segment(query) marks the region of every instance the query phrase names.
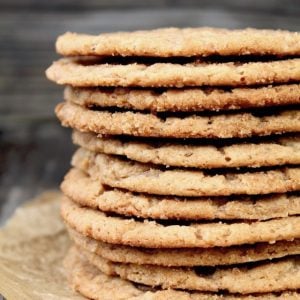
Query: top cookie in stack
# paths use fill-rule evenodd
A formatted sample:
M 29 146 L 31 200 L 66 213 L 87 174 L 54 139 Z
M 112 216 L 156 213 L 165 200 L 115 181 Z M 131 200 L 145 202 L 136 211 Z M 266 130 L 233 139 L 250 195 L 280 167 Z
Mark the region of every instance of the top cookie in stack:
M 74 128 L 73 142 L 81 147 L 73 156 L 71 169 L 62 183 L 62 189 L 66 197 L 62 205 L 62 214 L 76 247 L 70 251 L 66 261 L 72 283 L 83 295 L 95 299 L 221 299 L 295 299 L 299 297 L 300 279 L 299 259 L 300 247 L 300 199 L 297 192 L 300 188 L 300 114 L 300 35 L 293 32 L 249 29 L 243 30 L 230 30 L 206 28 L 169 29 L 105 34 L 97 36 L 68 33 L 58 38 L 56 47 L 59 53 L 68 57 L 55 62 L 47 71 L 48 78 L 60 84 L 66 84 L 65 101 L 57 106 L 56 112 L 63 125 Z

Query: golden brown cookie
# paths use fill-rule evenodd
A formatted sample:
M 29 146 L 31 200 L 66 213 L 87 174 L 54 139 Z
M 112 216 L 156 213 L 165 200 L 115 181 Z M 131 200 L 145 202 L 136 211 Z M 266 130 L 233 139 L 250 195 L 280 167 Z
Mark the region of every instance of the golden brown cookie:
M 97 268 L 92 265 L 74 248 L 72 248 L 65 259 L 64 265 L 68 275 L 70 283 L 75 290 L 90 299 L 101 300 L 174 300 L 172 299 L 181 300 L 261 300 L 298 300 L 300 296 L 298 292 L 294 291 L 287 291 L 280 293 L 270 293 L 251 295 L 242 295 L 218 294 L 198 292 L 193 292 L 174 290 L 162 290 L 156 289 L 124 280 L 119 277 L 114 277 L 106 275 Z
M 216 145 L 212 140 L 210 143 L 184 142 L 151 141 L 145 140 L 140 141 L 121 137 L 103 137 L 86 131 L 86 133 L 74 130 L 72 137 L 75 144 L 94 152 L 99 152 L 124 156 L 131 160 L 168 166 L 199 168 L 206 168 L 250 167 L 273 166 L 300 164 L 300 136 L 294 135 L 293 137 L 279 138 L 274 137 L 266 139 L 261 138 L 257 143 L 248 142 L 223 143 L 219 141 Z
M 47 78 L 59 84 L 81 87 L 99 86 L 112 87 L 176 87 L 178 88 L 196 86 L 236 86 L 263 85 L 277 83 L 286 83 L 295 82 L 300 80 L 300 59 L 296 58 L 270 61 L 238 62 L 221 62 L 199 61 L 197 60 L 183 64 L 166 62 L 164 63 L 159 62 L 151 64 L 132 62 L 125 64 L 107 63 L 102 59 L 65 58 L 54 62 L 46 71 Z
M 252 172 L 237 171 L 227 170 L 223 171 L 217 170 L 210 171 L 200 170 L 160 168 L 154 165 L 140 163 L 128 160 L 123 160 L 116 156 L 108 155 L 100 153 L 97 154 L 83 148 L 79 148 L 75 153 L 72 159 L 72 166 L 86 172 L 94 179 L 111 187 L 120 188 L 135 192 L 163 195 L 186 196 L 227 196 L 235 194 L 245 194 L 252 195 L 276 193 L 282 193 L 300 190 L 300 167 L 288 167 L 265 170 L 256 169 Z
M 229 220 L 233 219 L 252 220 L 265 220 L 269 219 L 296 215 L 300 215 L 300 196 L 296 194 L 278 194 L 267 196 L 257 196 L 247 197 L 243 196 L 227 197 L 215 197 L 187 198 L 159 196 L 137 194 L 116 189 L 112 190 L 107 190 L 98 180 L 94 180 L 85 173 L 75 168 L 70 170 L 65 177 L 61 187 L 65 195 L 80 205 L 89 207 L 109 213 L 116 213 L 121 215 L 132 216 L 141 218 L 189 220 L 213 219 Z
M 115 107 L 133 110 L 145 110 L 154 112 L 175 111 L 186 111 L 190 112 L 195 111 L 212 110 L 210 111 L 243 109 L 248 108 L 298 104 L 300 103 L 300 84 L 287 84 L 289 85 L 263 86 L 265 87 L 224 89 L 216 88 L 197 88 L 175 89 L 132 89 L 119 87 L 110 89 L 104 88 L 77 88 L 69 86 L 65 88 L 64 96 L 66 100 L 82 106 Z
M 182 224 L 179 222 L 169 222 L 165 223 L 161 222 L 146 220 L 143 221 L 116 216 L 110 216 L 103 212 L 80 206 L 66 197 L 62 202 L 61 213 L 63 218 L 68 225 L 80 233 L 87 236 L 107 243 L 128 245 L 137 247 L 154 248 L 191 248 L 200 247 L 204 248 L 217 247 L 226 247 L 235 245 L 250 244 L 261 242 L 273 242 L 281 240 L 291 240 L 300 238 L 300 216 L 282 218 L 264 221 L 250 222 L 226 223 L 219 222 Z
M 129 56 L 156 56 L 160 57 L 179 56 L 194 56 L 223 55 L 285 55 L 300 55 L 300 38 L 299 33 L 279 30 L 261 30 L 249 28 L 248 29 L 232 30 L 217 28 L 201 27 L 203 28 L 165 28 L 143 31 L 125 32 L 105 33 L 98 35 L 92 35 L 72 33 L 66 33 L 58 38 L 56 44 L 56 48 L 59 53 L 63 55 L 102 55 L 108 56 L 112 55 Z
M 74 243 L 90 252 L 94 253 L 101 256 L 106 259 L 114 262 L 140 264 L 159 265 L 168 267 L 173 266 L 207 266 L 226 265 L 239 264 L 283 257 L 290 255 L 300 254 L 300 240 L 290 241 L 279 241 L 273 244 L 265 243 L 259 243 L 252 245 L 244 245 L 228 247 L 201 248 L 181 249 L 153 249 L 110 244 L 101 242 L 83 235 L 68 227 L 69 234 Z
M 127 135 L 151 137 L 190 138 L 220 138 L 247 137 L 259 135 L 266 135 L 293 132 L 300 132 L 300 110 L 296 109 L 290 110 L 280 110 L 269 116 L 267 112 L 257 115 L 251 113 L 229 114 L 224 114 L 208 116 L 200 116 L 196 115 L 184 116 L 170 116 L 163 118 L 149 113 L 131 112 L 115 112 L 90 110 L 74 104 L 65 102 L 57 105 L 55 111 L 63 126 L 75 128 L 80 131 L 111 135 Z
M 231 266 L 213 267 L 209 270 L 205 267 L 184 268 L 166 267 L 150 265 L 125 264 L 112 262 L 103 258 L 80 247 L 79 251 L 85 256 L 90 263 L 100 269 L 100 271 L 110 276 L 119 276 L 123 279 L 132 281 L 137 283 L 155 287 L 160 287 L 163 289 L 180 289 L 201 291 L 208 292 L 218 292 L 226 290 L 230 293 L 238 293 L 242 294 L 259 293 L 276 292 L 290 290 L 296 290 L 300 288 L 300 257 L 296 257 L 286 258 L 270 262 L 262 262 L 254 264 L 248 264 L 240 266 Z

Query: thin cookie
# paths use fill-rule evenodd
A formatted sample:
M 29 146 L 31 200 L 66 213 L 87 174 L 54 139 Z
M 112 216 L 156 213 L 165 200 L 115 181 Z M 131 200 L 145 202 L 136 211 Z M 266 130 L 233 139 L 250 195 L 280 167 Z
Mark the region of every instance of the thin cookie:
M 248 108 L 298 104 L 300 103 L 300 84 L 290 84 L 288 85 L 280 85 L 263 87 L 223 89 L 217 88 L 198 88 L 176 89 L 167 89 L 161 90 L 151 89 L 131 89 L 118 87 L 110 89 L 98 87 L 96 88 L 77 88 L 69 86 L 65 88 L 64 95 L 65 99 L 79 105 L 89 107 L 93 106 L 106 107 L 116 107 L 131 110 L 145 110 L 155 112 L 160 112 L 171 111 L 176 112 L 183 111 L 192 112 L 208 110 L 210 111 L 243 109 Z
M 172 266 L 177 267 L 184 266 L 188 267 L 195 266 L 207 266 L 226 265 L 239 264 L 272 259 L 279 258 L 287 256 L 300 254 L 300 240 L 290 241 L 279 241 L 273 244 L 265 243 L 259 243 L 252 245 L 244 245 L 228 247 L 201 248 L 181 249 L 153 249 L 110 244 L 101 242 L 83 235 L 68 227 L 68 231 L 71 238 L 75 244 L 93 253 L 113 262 L 138 264 L 157 265 L 168 267 Z
M 253 172 L 227 171 L 223 173 L 218 170 L 208 173 L 201 170 L 177 169 L 161 169 L 154 165 L 144 164 L 128 160 L 123 160 L 117 157 L 99 153 L 98 154 L 82 148 L 79 148 L 75 153 L 72 159 L 72 166 L 88 173 L 91 177 L 108 186 L 125 189 L 130 191 L 143 193 L 163 195 L 186 196 L 227 196 L 235 194 L 246 194 L 251 195 L 277 193 L 284 193 L 290 191 L 296 191 L 300 189 L 300 168 L 292 167 L 279 168 L 272 170 L 260 170 Z
M 219 62 L 195 61 L 184 64 L 174 63 L 154 63 L 149 65 L 144 63 L 110 64 L 101 59 L 90 58 L 65 58 L 54 62 L 46 71 L 47 78 L 61 85 L 70 85 L 80 87 L 102 86 L 107 87 L 175 87 L 179 88 L 197 86 L 237 86 L 264 85 L 276 83 L 285 83 L 296 82 L 300 80 L 300 59 L 296 58 L 270 61 L 240 62 Z
M 71 169 L 65 177 L 61 185 L 61 188 L 64 194 L 80 205 L 89 207 L 109 213 L 116 213 L 121 215 L 138 217 L 139 218 L 189 220 L 212 220 L 216 219 L 227 220 L 239 219 L 240 220 L 265 220 L 296 215 L 300 215 L 300 196 L 296 194 L 281 194 L 268 196 L 246 197 L 245 196 L 209 198 L 208 197 L 196 198 L 161 197 L 150 195 L 137 194 L 115 189 L 111 190 L 107 190 L 98 180 L 94 180 L 85 173 L 77 169 Z
M 90 110 L 72 103 L 64 102 L 57 105 L 55 110 L 56 114 L 63 126 L 74 128 L 80 131 L 111 135 L 128 135 L 148 137 L 192 138 L 220 138 L 249 137 L 259 135 L 263 136 L 267 135 L 294 132 L 300 132 L 300 110 L 296 109 L 292 110 L 282 110 L 270 115 L 267 114 L 257 115 L 250 113 L 211 115 L 213 116 L 200 116 L 194 115 L 182 117 L 174 116 L 169 116 L 164 119 L 150 113 L 146 114 L 138 112 L 115 112 Z
M 94 152 L 99 152 L 124 156 L 131 160 L 138 161 L 144 163 L 151 163 L 160 165 L 180 167 L 202 168 L 206 169 L 213 168 L 246 167 L 251 167 L 274 166 L 300 164 L 300 136 L 281 138 L 274 138 L 256 143 L 241 143 L 225 144 L 214 145 L 212 141 L 208 144 L 202 144 L 167 142 L 161 141 L 157 142 L 144 140 L 145 141 L 135 141 L 132 139 L 125 139 L 121 137 L 103 137 L 86 131 L 86 133 L 74 130 L 72 137 L 75 144 Z
M 87 236 L 107 243 L 116 244 L 122 244 L 136 247 L 155 248 L 191 248 L 200 247 L 204 248 L 217 247 L 226 247 L 235 245 L 250 244 L 261 242 L 268 242 L 272 243 L 281 240 L 291 240 L 300 238 L 300 217 L 290 217 L 257 222 L 241 222 L 229 224 L 220 222 L 206 223 L 192 223 L 185 225 L 180 225 L 180 222 L 175 222 L 164 225 L 155 221 L 146 220 L 142 221 L 116 216 L 110 216 L 105 213 L 81 206 L 64 197 L 61 208 L 61 213 L 63 218 L 68 225 L 80 233 Z
M 287 291 L 280 293 L 271 293 L 251 295 L 240 295 L 218 294 L 172 290 L 165 290 L 155 289 L 142 285 L 135 284 L 132 282 L 116 277 L 108 276 L 103 273 L 97 268 L 92 265 L 74 248 L 72 248 L 67 255 L 65 259 L 64 264 L 71 286 L 77 291 L 89 299 L 102 300 L 174 300 L 172 299 L 181 300 L 260 300 L 295 300 L 300 299 L 299 293 L 295 291 Z
M 163 289 L 179 289 L 209 292 L 218 292 L 226 290 L 230 293 L 236 293 L 245 294 L 258 293 L 277 292 L 289 290 L 296 290 L 300 288 L 300 257 L 295 257 L 282 259 L 275 262 L 262 262 L 252 265 L 217 267 L 207 270 L 207 267 L 181 268 L 147 265 L 125 264 L 112 262 L 103 258 L 80 247 L 79 251 L 85 256 L 90 263 L 100 269 L 100 271 L 110 276 L 119 276 L 123 279 L 154 287 L 160 287 Z
M 62 35 L 57 39 L 56 46 L 57 52 L 63 55 L 89 55 L 112 56 L 155 56 L 159 57 L 182 56 L 235 55 L 277 55 L 281 56 L 286 55 L 300 55 L 300 35 L 296 32 L 277 30 L 260 30 L 251 28 L 234 30 L 205 27 L 199 28 L 165 28 L 150 30 L 127 32 L 103 33 L 99 35 L 93 35 L 73 33 L 68 32 Z

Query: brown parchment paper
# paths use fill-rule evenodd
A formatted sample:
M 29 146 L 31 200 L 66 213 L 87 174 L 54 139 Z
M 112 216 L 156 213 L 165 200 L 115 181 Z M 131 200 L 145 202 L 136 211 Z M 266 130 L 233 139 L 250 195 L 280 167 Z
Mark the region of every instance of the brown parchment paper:
M 66 280 L 62 263 L 63 258 L 65 255 L 69 246 L 69 240 L 59 215 L 59 205 L 61 194 L 55 191 L 48 191 L 18 209 L 4 227 L 0 229 L 0 292 L 7 300 L 45 299 L 49 300 L 84 299 L 71 291 Z

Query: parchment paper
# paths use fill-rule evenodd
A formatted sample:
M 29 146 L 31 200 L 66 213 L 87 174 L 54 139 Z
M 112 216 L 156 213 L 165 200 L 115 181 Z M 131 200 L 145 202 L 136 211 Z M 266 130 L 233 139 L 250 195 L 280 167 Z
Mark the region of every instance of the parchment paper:
M 49 191 L 44 193 L 24 206 L 18 208 L 13 216 L 0 231 L 0 293 L 9 300 L 44 299 L 50 300 L 85 299 L 72 292 L 67 283 L 62 265 L 62 260 L 66 253 L 69 246 L 69 240 L 59 215 L 59 203 L 61 195 L 57 192 L 53 191 Z

